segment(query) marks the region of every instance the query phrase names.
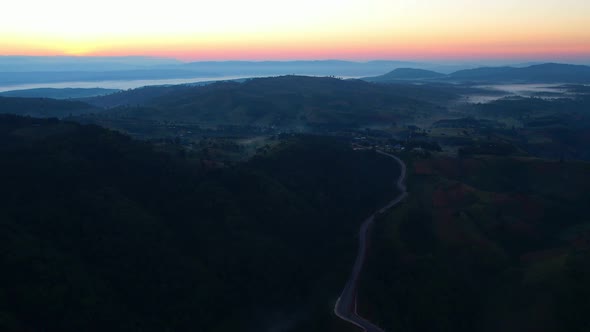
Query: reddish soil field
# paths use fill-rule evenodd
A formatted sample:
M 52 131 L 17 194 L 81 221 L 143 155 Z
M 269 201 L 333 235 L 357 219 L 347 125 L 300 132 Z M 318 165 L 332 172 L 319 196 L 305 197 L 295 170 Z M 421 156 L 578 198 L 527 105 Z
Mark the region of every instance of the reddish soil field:
M 437 159 L 435 168 L 441 172 L 444 175 L 448 177 L 454 177 L 460 175 L 458 161 L 455 159 L 446 158 L 442 158 L 438 160 Z
M 459 183 L 454 185 L 449 188 L 444 189 L 440 188 L 435 191 L 433 195 L 433 206 L 436 208 L 448 207 L 452 206 L 455 207 L 460 206 L 466 203 L 467 194 L 476 191 L 472 188 L 464 184 Z
M 414 167 L 414 173 L 417 175 L 431 175 L 435 174 L 435 173 L 430 162 L 426 160 L 421 160 L 419 161 L 415 161 L 413 165 Z

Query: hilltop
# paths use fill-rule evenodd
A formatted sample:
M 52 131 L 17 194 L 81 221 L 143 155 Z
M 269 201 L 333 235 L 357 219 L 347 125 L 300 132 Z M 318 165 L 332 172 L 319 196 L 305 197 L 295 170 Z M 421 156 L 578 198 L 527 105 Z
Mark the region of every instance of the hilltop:
M 374 82 L 382 82 L 404 80 L 412 80 L 435 79 L 444 77 L 447 75 L 433 71 L 421 69 L 407 68 L 398 68 L 386 74 L 374 77 L 363 78 L 363 80 Z

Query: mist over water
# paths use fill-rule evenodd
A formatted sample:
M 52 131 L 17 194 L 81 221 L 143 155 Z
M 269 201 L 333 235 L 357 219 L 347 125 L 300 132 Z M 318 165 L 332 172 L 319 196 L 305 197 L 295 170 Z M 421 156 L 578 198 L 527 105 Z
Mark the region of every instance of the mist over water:
M 525 96 L 540 92 L 563 93 L 567 92 L 567 89 L 563 88 L 561 84 L 498 84 L 496 85 L 487 85 L 479 86 L 477 87 L 488 89 L 503 91 L 511 93 L 516 95 Z
M 563 84 L 555 83 L 557 84 L 504 84 L 484 85 L 474 86 L 477 88 L 488 90 L 492 93 L 488 94 L 483 94 L 465 95 L 465 102 L 470 103 L 489 103 L 503 98 L 512 97 L 535 97 L 545 99 L 570 98 L 574 96 Z

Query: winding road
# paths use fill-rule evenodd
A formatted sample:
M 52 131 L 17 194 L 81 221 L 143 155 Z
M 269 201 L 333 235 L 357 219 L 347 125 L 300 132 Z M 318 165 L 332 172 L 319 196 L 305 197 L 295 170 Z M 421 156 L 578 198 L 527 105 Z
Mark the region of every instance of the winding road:
M 366 257 L 369 233 L 370 228 L 374 221 L 376 215 L 384 212 L 401 202 L 407 195 L 406 187 L 404 183 L 406 175 L 406 166 L 404 162 L 396 156 L 377 150 L 378 153 L 393 158 L 400 166 L 401 172 L 396 184 L 400 194 L 386 205 L 371 215 L 362 223 L 359 233 L 359 247 L 356 259 L 350 276 L 343 290 L 334 307 L 334 312 L 339 318 L 357 326 L 367 332 L 385 332 L 383 330 L 369 321 L 358 315 L 357 310 L 357 296 L 358 282 Z

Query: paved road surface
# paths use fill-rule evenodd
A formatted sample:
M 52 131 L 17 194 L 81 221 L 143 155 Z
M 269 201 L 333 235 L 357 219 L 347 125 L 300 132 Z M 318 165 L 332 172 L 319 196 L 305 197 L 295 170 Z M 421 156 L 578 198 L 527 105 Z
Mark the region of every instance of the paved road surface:
M 367 246 L 370 228 L 374 221 L 376 215 L 382 213 L 401 202 L 407 196 L 406 187 L 404 183 L 406 175 L 406 165 L 402 160 L 395 156 L 381 151 L 376 151 L 381 154 L 392 158 L 401 166 L 401 172 L 396 184 L 397 189 L 399 190 L 400 194 L 386 205 L 371 215 L 362 223 L 359 233 L 359 247 L 356 259 L 350 276 L 334 308 L 335 314 L 340 318 L 357 326 L 367 332 L 384 332 L 382 329 L 358 315 L 356 298 L 358 286 L 358 280 L 366 258 Z

